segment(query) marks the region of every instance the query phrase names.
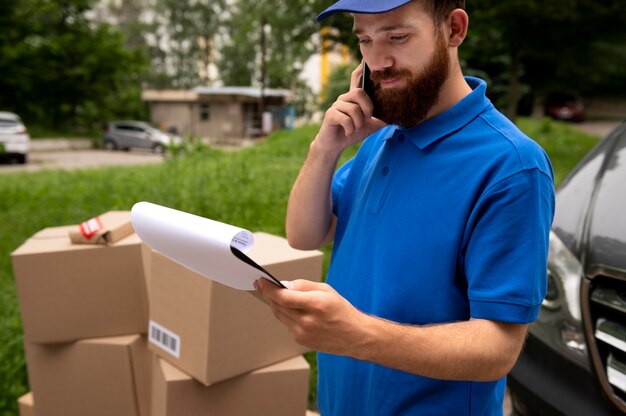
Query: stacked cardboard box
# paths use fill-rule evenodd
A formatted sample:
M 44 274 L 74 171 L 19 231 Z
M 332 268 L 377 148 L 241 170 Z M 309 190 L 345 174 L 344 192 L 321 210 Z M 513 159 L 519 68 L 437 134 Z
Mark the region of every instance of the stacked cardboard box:
M 278 415 L 300 415 L 305 413 L 308 389 L 309 367 L 302 355 L 306 350 L 294 343 L 285 327 L 275 320 L 268 307 L 250 293 L 231 289 L 194 273 L 147 248 L 134 233 L 109 233 L 103 244 L 72 243 L 69 236 L 78 226 L 44 228 L 12 253 L 13 264 L 24 330 L 25 349 L 31 393 L 19 399 L 20 415 L 127 415 L 131 416 L 216 414 L 235 415 L 267 414 Z M 258 232 L 250 257 L 280 279 L 304 278 L 320 281 L 322 253 L 297 251 L 289 247 L 285 239 Z M 130 221 L 129 212 L 113 212 L 99 217 L 116 217 L 116 227 L 127 227 Z

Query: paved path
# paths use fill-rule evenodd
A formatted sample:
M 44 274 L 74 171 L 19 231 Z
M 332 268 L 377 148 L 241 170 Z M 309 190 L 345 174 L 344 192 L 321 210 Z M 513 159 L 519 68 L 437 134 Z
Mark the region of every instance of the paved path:
M 58 151 L 30 151 L 28 158 L 28 163 L 24 165 L 8 164 L 4 163 L 0 165 L 0 173 L 31 171 L 37 171 L 43 169 L 64 169 L 69 170 L 110 166 L 121 166 L 162 163 L 164 157 L 148 151 L 133 150 L 129 152 L 117 151 L 89 150 L 60 150 Z
M 602 138 L 607 135 L 621 124 L 622 124 L 622 121 L 588 121 L 582 123 L 574 124 L 574 128 L 575 127 L 588 133 L 599 136 Z

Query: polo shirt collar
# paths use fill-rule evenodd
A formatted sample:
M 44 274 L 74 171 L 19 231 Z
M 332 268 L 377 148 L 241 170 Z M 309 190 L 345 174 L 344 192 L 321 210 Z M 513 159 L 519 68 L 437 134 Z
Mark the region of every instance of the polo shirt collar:
M 398 134 L 402 134 L 408 138 L 418 147 L 422 150 L 438 140 L 449 135 L 462 128 L 469 123 L 488 107 L 492 104 L 486 96 L 486 82 L 481 79 L 473 77 L 465 77 L 466 81 L 473 91 L 448 110 L 416 126 L 406 129 L 401 128 L 396 126 L 395 133 L 388 134 L 385 140 L 389 139 Z

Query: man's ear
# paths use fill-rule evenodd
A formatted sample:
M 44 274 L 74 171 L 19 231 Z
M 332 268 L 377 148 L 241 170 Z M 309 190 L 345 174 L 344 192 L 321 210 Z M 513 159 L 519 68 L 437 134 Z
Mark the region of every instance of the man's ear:
M 467 34 L 469 18 L 466 12 L 462 9 L 453 9 L 448 16 L 447 22 L 449 26 L 450 31 L 449 42 L 449 47 L 457 47 L 461 45 Z

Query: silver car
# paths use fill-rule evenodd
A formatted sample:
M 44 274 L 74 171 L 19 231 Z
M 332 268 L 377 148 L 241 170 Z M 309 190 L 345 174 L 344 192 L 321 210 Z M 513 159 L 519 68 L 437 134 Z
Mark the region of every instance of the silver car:
M 26 128 L 22 121 L 18 115 L 10 112 L 0 112 L 0 155 L 3 159 L 8 158 L 22 164 L 26 163 L 28 155 L 30 141 L 30 137 Z
M 132 148 L 139 148 L 150 149 L 155 153 L 164 153 L 167 147 L 172 145 L 181 144 L 183 140 L 178 136 L 168 134 L 154 127 L 147 123 L 139 121 L 116 121 L 108 124 L 108 126 L 103 137 L 103 148 L 107 150 L 129 150 Z

